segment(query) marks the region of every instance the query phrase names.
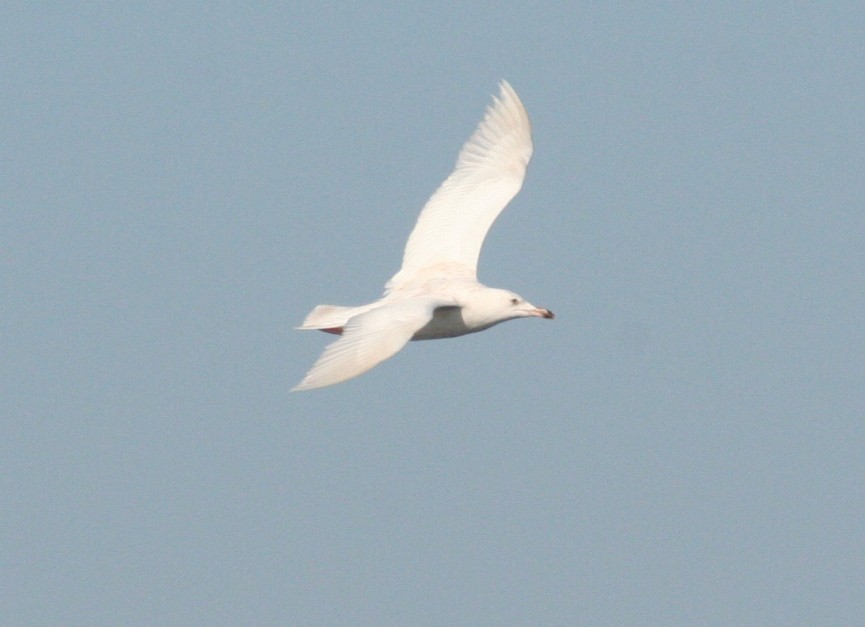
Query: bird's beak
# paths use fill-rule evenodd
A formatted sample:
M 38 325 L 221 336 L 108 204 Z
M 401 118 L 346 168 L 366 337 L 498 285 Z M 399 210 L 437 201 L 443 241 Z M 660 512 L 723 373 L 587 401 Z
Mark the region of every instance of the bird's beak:
M 553 319 L 555 318 L 554 314 L 550 310 L 541 308 L 535 308 L 530 311 L 530 315 L 533 316 L 540 317 L 548 319 Z

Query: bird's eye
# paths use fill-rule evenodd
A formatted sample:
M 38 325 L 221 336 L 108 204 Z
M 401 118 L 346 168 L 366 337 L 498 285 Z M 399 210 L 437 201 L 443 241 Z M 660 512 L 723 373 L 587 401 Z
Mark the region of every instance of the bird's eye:
M 510 301 L 512 305 L 516 305 L 519 303 L 519 299 L 517 298 L 511 298 L 511 301 Z

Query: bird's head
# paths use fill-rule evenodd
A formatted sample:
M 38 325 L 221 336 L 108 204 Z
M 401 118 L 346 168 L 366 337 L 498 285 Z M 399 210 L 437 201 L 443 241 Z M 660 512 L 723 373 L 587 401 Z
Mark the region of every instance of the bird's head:
M 554 313 L 547 309 L 536 307 L 517 294 L 504 290 L 499 290 L 502 292 L 501 297 L 502 307 L 511 314 L 507 318 L 537 317 L 549 319 L 554 319 Z
M 530 317 L 553 319 L 554 315 L 550 310 L 537 307 L 518 295 L 507 290 L 490 288 L 486 288 L 474 294 L 470 302 L 464 305 L 462 313 L 467 325 L 474 330 L 480 330 L 511 319 Z

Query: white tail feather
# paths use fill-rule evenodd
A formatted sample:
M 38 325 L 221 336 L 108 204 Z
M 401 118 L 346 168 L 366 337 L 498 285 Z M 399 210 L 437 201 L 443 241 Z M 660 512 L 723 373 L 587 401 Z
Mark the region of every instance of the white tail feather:
M 301 325 L 296 329 L 307 330 L 326 329 L 344 327 L 350 318 L 357 315 L 365 312 L 374 307 L 369 305 L 359 306 L 346 306 L 318 305 L 308 314 Z

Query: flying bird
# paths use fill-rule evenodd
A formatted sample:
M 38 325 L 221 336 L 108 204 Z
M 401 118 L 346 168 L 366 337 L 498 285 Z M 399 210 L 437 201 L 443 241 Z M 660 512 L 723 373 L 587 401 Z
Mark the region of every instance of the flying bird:
M 399 352 L 409 341 L 448 338 L 484 330 L 507 320 L 530 317 L 553 319 L 553 312 L 535 306 L 511 291 L 488 287 L 478 282 L 476 271 L 479 254 L 487 232 L 500 213 L 521 188 L 533 150 L 529 117 L 516 92 L 506 81 L 501 81 L 499 94 L 488 108 L 482 121 L 459 153 L 455 169 L 424 206 L 407 241 L 400 270 L 386 283 L 383 296 L 377 301 L 359 306 L 317 305 L 298 329 L 323 331 L 341 336 L 328 346 L 294 391 L 312 389 L 339 383 L 364 373 Z

